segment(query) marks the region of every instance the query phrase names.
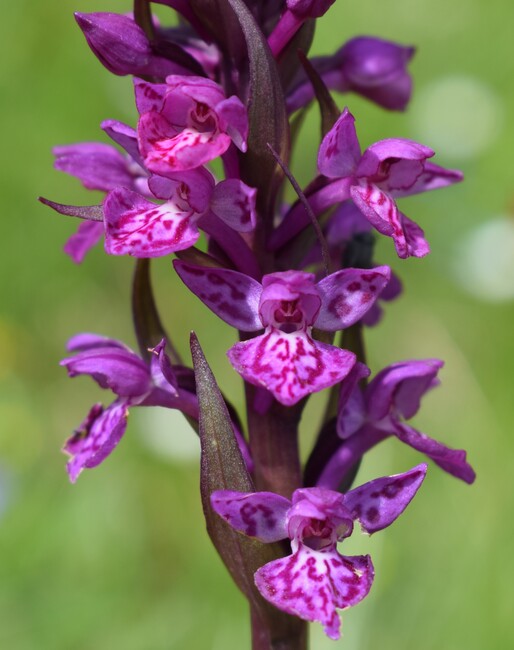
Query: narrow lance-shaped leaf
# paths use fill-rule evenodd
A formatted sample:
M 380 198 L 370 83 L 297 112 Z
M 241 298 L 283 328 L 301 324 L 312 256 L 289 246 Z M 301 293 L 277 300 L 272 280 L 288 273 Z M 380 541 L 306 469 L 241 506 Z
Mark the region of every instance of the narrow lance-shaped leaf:
M 340 115 L 340 112 L 323 80 L 313 66 L 305 54 L 299 50 L 298 56 L 314 90 L 319 107 L 321 116 L 321 130 L 322 138 L 329 132 L 336 122 Z
M 249 94 L 248 101 L 249 125 L 248 152 L 241 157 L 241 169 L 244 182 L 257 189 L 257 205 L 262 217 L 271 221 L 273 217 L 273 208 L 277 192 L 283 176 L 281 169 L 268 147 L 269 144 L 286 164 L 289 156 L 289 128 L 284 97 L 277 67 L 264 37 L 252 14 L 242 0 L 227 0 L 238 18 L 246 41 L 249 64 Z
M 150 259 L 137 259 L 133 278 L 132 291 L 132 311 L 135 330 L 141 354 L 148 361 L 150 357 L 149 348 L 154 348 L 163 338 L 167 341 L 166 351 L 173 364 L 182 364 L 180 357 L 173 347 L 169 338 L 166 333 L 159 316 L 153 293 L 150 275 Z
M 260 620 L 266 623 L 272 637 L 278 640 L 289 638 L 293 629 L 299 624 L 295 619 L 281 612 L 270 605 L 261 597 L 255 586 L 253 576 L 257 569 L 267 563 L 284 555 L 282 547 L 279 543 L 265 544 L 255 539 L 247 537 L 235 531 L 220 517 L 213 511 L 210 500 L 211 494 L 216 490 L 228 490 L 246 492 L 254 492 L 254 486 L 245 464 L 235 437 L 229 414 L 213 374 L 206 360 L 196 335 L 191 333 L 191 349 L 195 374 L 200 416 L 201 468 L 201 496 L 208 532 L 218 552 L 237 585 L 250 601 L 253 610 L 257 612 Z

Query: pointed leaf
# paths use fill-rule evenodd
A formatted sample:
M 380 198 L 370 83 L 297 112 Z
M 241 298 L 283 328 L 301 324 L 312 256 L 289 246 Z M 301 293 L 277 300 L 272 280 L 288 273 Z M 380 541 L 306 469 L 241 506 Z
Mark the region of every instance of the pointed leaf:
M 319 107 L 321 116 L 321 132 L 323 137 L 327 134 L 334 125 L 340 116 L 340 112 L 327 87 L 322 79 L 312 64 L 303 52 L 298 52 L 298 56 L 314 90 Z
M 58 203 L 42 197 L 38 197 L 38 200 L 42 203 L 50 207 L 61 214 L 91 221 L 96 221 L 100 222 L 103 221 L 103 205 L 83 206 L 77 206 Z
M 196 336 L 193 332 L 191 338 L 191 349 L 195 374 L 200 415 L 201 469 L 201 496 L 208 532 L 218 552 L 237 585 L 260 612 L 262 616 L 266 616 L 266 606 L 259 596 L 254 584 L 253 575 L 258 568 L 267 562 L 282 555 L 281 548 L 278 544 L 264 544 L 257 540 L 246 537 L 235 531 L 219 516 L 213 511 L 210 500 L 212 493 L 217 490 L 228 490 L 242 492 L 253 492 L 254 488 L 235 437 L 232 423 L 222 396 Z
M 277 67 L 263 34 L 243 0 L 228 0 L 238 19 L 246 41 L 249 64 L 249 87 L 248 110 L 249 124 L 248 153 L 241 158 L 242 179 L 249 185 L 257 189 L 258 208 L 261 214 L 271 219 L 273 214 L 273 207 L 282 176 L 282 171 L 269 150 L 268 144 L 275 150 L 281 159 L 287 163 L 289 155 L 289 128 L 284 97 Z

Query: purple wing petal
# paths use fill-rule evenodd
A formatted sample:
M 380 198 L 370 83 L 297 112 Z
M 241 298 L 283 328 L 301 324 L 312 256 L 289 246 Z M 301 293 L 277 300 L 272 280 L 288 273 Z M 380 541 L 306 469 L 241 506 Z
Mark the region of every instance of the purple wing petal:
M 340 636 L 340 620 L 336 608 L 346 609 L 357 604 L 369 593 L 374 577 L 374 571 L 370 556 L 347 557 L 339 555 L 335 549 L 323 552 L 317 552 L 301 544 L 299 548 L 293 555 L 269 563 L 259 569 L 255 575 L 255 583 L 263 597 L 281 610 L 309 621 L 319 621 L 324 627 L 324 631 L 330 638 L 337 640 Z
M 191 210 L 187 211 L 171 201 L 158 206 L 138 194 L 123 188 L 119 188 L 110 192 L 104 201 L 104 212 L 106 233 L 105 238 L 105 248 L 107 253 L 115 255 L 131 255 L 137 257 L 156 257 L 188 248 L 196 242 L 200 234 L 196 224 L 198 215 Z
M 415 495 L 425 477 L 427 469 L 427 464 L 421 464 L 405 473 L 373 480 L 345 494 L 345 505 L 360 523 L 364 531 L 370 534 L 374 533 L 392 524 L 403 512 Z
M 419 143 L 405 139 L 385 139 L 370 146 L 364 153 L 357 167 L 356 176 L 367 179 L 371 182 L 381 182 L 388 191 L 393 189 L 406 190 L 412 187 L 423 171 L 426 159 L 435 155 L 433 150 Z
M 210 206 L 212 212 L 221 219 L 228 225 L 238 232 L 250 232 L 255 228 L 257 216 L 255 203 L 257 191 L 253 188 L 251 188 L 238 179 L 227 179 L 217 184 L 214 190 Z
M 391 430 L 401 441 L 426 455 L 445 471 L 469 484 L 473 483 L 476 476 L 473 469 L 466 460 L 466 452 L 463 450 L 455 450 L 450 448 L 403 423 L 399 422 L 395 422 Z
M 396 249 L 399 257 L 403 258 L 411 256 L 419 258 L 427 255 L 430 251 L 430 247 L 424 236 L 424 232 L 420 226 L 411 220 L 402 213 L 400 213 L 404 235 L 405 245 L 402 238 L 397 239 L 393 237 Z
M 363 393 L 358 384 L 363 379 L 369 376 L 370 371 L 363 363 L 357 362 L 349 375 L 345 378 L 341 384 L 341 389 L 339 398 L 337 424 L 337 433 L 341 438 L 346 439 L 361 428 L 364 423 L 366 416 L 366 411 Z
M 425 359 L 400 362 L 387 367 L 378 373 L 370 383 L 366 391 L 366 399 L 369 415 L 375 422 L 381 420 L 390 413 L 392 409 L 396 410 L 407 419 L 413 417 L 419 409 L 422 396 L 432 387 L 439 371 L 445 363 L 441 360 L 435 359 Z
M 75 356 L 62 360 L 60 364 L 65 367 L 70 377 L 81 375 L 89 375 L 103 388 L 112 390 L 117 395 L 126 397 L 131 396 L 142 396 L 150 390 L 150 374 L 148 368 L 142 359 L 132 352 L 115 346 L 91 348 L 79 353 Z
M 91 410 L 86 419 L 75 433 L 66 443 L 63 451 L 72 457 L 67 464 L 67 471 L 71 482 L 74 483 L 84 468 L 92 468 L 98 465 L 113 451 L 120 441 L 126 428 L 128 413 L 128 405 L 126 401 L 120 400 L 115 402 L 103 412 L 100 405 L 95 405 Z
M 215 107 L 220 121 L 220 127 L 229 135 L 236 146 L 244 153 L 247 149 L 248 127 L 248 118 L 246 108 L 238 97 L 233 96 L 221 102 Z
M 65 253 L 69 255 L 76 264 L 80 264 L 89 250 L 98 243 L 104 233 L 104 226 L 103 222 L 91 221 L 82 221 L 77 230 L 67 241 L 63 249 Z
M 153 176 L 149 179 L 149 186 L 151 191 L 157 198 L 167 200 L 172 199 L 177 202 L 181 203 L 186 202 L 196 213 L 203 213 L 208 209 L 215 186 L 215 182 L 212 174 L 204 167 L 199 168 L 182 172 L 170 173 L 167 177 Z
M 129 169 L 127 159 L 113 146 L 101 143 L 86 142 L 69 145 L 54 147 L 53 152 L 55 156 L 55 168 L 78 178 L 87 189 L 106 191 L 111 190 L 118 186 L 132 187 L 134 178 Z
M 166 92 L 168 88 L 167 84 L 155 84 L 134 77 L 134 85 L 136 105 L 139 113 L 143 114 L 150 111 L 157 111 L 161 109 Z
M 102 122 L 101 127 L 104 131 L 112 140 L 118 144 L 140 165 L 142 164 L 141 156 L 139 152 L 137 141 L 137 132 L 131 127 L 121 122 L 110 119 Z
M 319 149 L 318 160 L 318 168 L 321 173 L 330 178 L 337 178 L 352 175 L 360 157 L 360 148 L 354 124 L 355 119 L 346 107 L 333 127 L 324 138 Z
M 153 353 L 150 361 L 150 370 L 152 381 L 156 386 L 177 396 L 178 396 L 178 382 L 177 377 L 170 360 L 165 350 L 166 344 L 166 340 L 162 339 L 158 345 L 150 351 Z
M 412 186 L 406 189 L 392 189 L 391 194 L 395 197 L 409 196 L 428 191 L 445 187 L 454 184 L 463 180 L 463 174 L 458 170 L 446 169 L 430 162 L 425 162 L 423 172 Z
M 285 333 L 273 328 L 262 335 L 247 341 L 235 344 L 227 353 L 230 361 L 236 370 L 246 381 L 259 386 L 263 386 L 271 392 L 278 401 L 287 406 L 291 406 L 307 395 L 338 383 L 349 373 L 357 359 L 353 353 L 315 341 L 304 332 Z
M 287 538 L 286 521 L 286 514 L 292 505 L 288 499 L 270 492 L 245 493 L 230 491 L 214 491 L 211 496 L 211 504 L 216 513 L 228 522 L 231 527 L 246 535 L 257 538 L 264 542 L 274 542 Z
M 135 354 L 130 348 L 118 340 L 92 333 L 81 333 L 72 337 L 68 342 L 66 348 L 68 351 L 75 352 L 82 352 L 88 350 L 94 350 L 100 348 L 108 348 L 106 347 L 118 348 L 129 352 Z
M 227 269 L 210 268 L 192 265 L 179 260 L 174 260 L 174 266 L 179 276 L 189 289 L 217 315 L 231 326 L 243 331 L 256 331 L 263 328 L 259 315 L 259 301 L 262 291 L 262 285 L 247 275 Z
M 348 327 L 356 322 L 368 311 L 390 279 L 390 269 L 386 265 L 367 270 L 355 269 L 343 269 L 321 280 L 317 285 L 318 290 L 322 299 L 322 305 L 314 326 L 327 331 L 336 331 Z

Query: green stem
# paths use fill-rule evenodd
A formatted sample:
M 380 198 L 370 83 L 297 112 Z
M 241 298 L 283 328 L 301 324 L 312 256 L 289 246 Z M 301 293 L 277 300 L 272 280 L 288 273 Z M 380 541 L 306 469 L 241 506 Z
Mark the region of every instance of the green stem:
M 308 627 L 306 622 L 298 618 L 279 612 L 274 618 L 275 625 L 272 626 L 266 625 L 258 615 L 255 609 L 251 608 L 252 646 L 252 650 L 308 650 Z
M 257 490 L 271 491 L 290 499 L 293 491 L 302 486 L 302 477 L 298 444 L 298 429 L 302 406 L 286 407 L 275 401 L 265 414 L 258 414 L 253 407 L 256 389 L 252 386 L 246 385 L 249 442 L 252 455 L 255 465 L 254 479 Z

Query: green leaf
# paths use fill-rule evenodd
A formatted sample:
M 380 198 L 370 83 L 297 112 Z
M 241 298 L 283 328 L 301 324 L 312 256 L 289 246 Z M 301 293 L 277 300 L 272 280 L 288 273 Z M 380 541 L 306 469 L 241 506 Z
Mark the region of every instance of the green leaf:
M 177 352 L 173 347 L 164 329 L 155 303 L 150 276 L 150 259 L 138 259 L 136 263 L 132 287 L 132 311 L 134 326 L 141 354 L 148 361 L 150 357 L 149 348 L 154 348 L 164 337 L 167 342 L 166 351 L 173 364 L 181 364 L 182 362 Z
M 243 180 L 250 186 L 257 188 L 258 209 L 263 219 L 271 223 L 273 217 L 275 201 L 280 184 L 283 178 L 282 170 L 270 152 L 268 143 L 284 162 L 289 163 L 289 128 L 284 97 L 278 70 L 265 38 L 250 11 L 242 0 L 228 0 L 237 17 L 245 38 L 249 65 L 248 109 L 249 125 L 248 152 L 241 156 L 241 168 Z
M 320 110 L 321 116 L 321 132 L 323 137 L 328 133 L 340 116 L 340 112 L 328 89 L 320 76 L 304 53 L 300 51 L 298 55 L 311 84 L 312 84 Z
M 210 499 L 212 492 L 216 490 L 230 490 L 246 492 L 254 492 L 254 487 L 235 438 L 229 414 L 213 374 L 206 360 L 196 335 L 191 333 L 191 349 L 195 374 L 200 416 L 201 468 L 201 497 L 208 533 L 221 558 L 238 586 L 248 599 L 261 620 L 271 630 L 273 638 L 287 638 L 292 628 L 296 627 L 296 621 L 273 607 L 262 598 L 255 586 L 253 577 L 256 570 L 265 564 L 284 555 L 284 550 L 281 544 L 265 544 L 235 531 L 220 517 L 212 509 Z

